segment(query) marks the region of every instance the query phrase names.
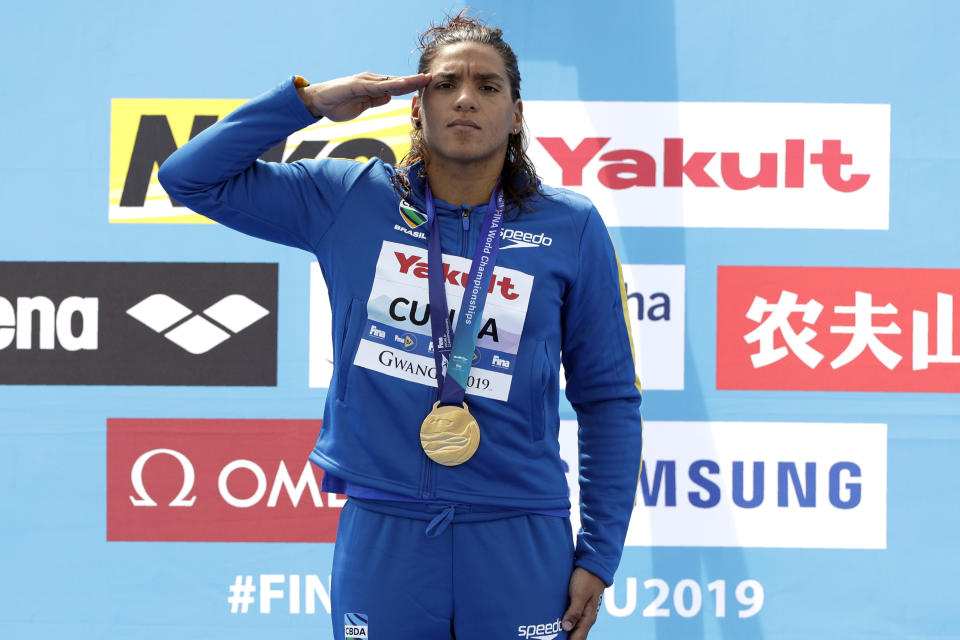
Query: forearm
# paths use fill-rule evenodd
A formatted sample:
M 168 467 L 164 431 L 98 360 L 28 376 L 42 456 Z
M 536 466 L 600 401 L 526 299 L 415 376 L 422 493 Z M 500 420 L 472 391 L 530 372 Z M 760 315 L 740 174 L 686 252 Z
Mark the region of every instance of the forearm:
M 159 179 L 167 193 L 184 204 L 203 203 L 205 194 L 251 167 L 260 155 L 292 133 L 314 122 L 314 118 L 299 99 L 291 78 L 272 89 L 248 102 L 198 135 L 171 155 L 160 168 Z
M 641 462 L 642 424 L 639 409 L 639 398 L 575 406 L 579 421 L 581 530 L 578 535 L 575 563 L 595 574 L 608 584 L 612 583 L 615 570 L 619 563 L 635 499 L 637 481 Z

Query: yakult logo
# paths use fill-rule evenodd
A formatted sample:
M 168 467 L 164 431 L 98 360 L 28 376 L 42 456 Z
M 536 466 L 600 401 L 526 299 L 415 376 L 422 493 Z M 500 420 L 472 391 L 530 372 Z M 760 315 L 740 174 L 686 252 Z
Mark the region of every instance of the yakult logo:
M 259 541 L 333 541 L 342 497 L 320 491 L 321 472 L 305 459 L 320 426 L 319 420 L 134 420 L 110 419 L 107 426 L 108 540 Z
M 609 226 L 652 226 L 885 229 L 888 225 L 889 175 L 889 105 L 837 104 L 661 103 L 567 103 L 553 103 L 548 110 L 535 103 L 528 108 L 536 142 L 529 150 L 545 182 L 582 192 L 592 199 Z
M 397 266 L 399 273 L 404 275 L 411 274 L 417 278 L 425 280 L 428 278 L 428 265 L 425 255 L 395 251 L 394 255 L 397 261 Z M 516 300 L 520 295 L 514 292 L 514 284 L 509 276 L 499 276 L 495 271 L 491 276 L 488 292 L 490 294 L 496 294 L 507 300 Z M 442 263 L 444 283 L 462 288 L 467 286 L 469 279 L 469 271 L 453 269 L 447 261 Z
M 842 151 L 843 140 L 822 140 L 820 152 L 806 154 L 806 141 L 802 139 L 786 139 L 782 151 L 759 152 L 759 168 L 754 175 L 743 175 L 740 152 L 684 151 L 684 138 L 667 138 L 663 141 L 661 161 L 649 152 L 638 149 L 609 150 L 598 159 L 605 163 L 597 173 L 598 182 L 611 189 L 625 189 L 633 187 L 655 187 L 659 184 L 665 187 L 725 187 L 739 191 L 757 188 L 776 188 L 782 186 L 801 190 L 805 185 L 807 164 L 820 166 L 822 178 L 830 188 L 843 193 L 850 193 L 865 187 L 870 175 L 854 173 L 847 178 L 842 177 L 846 166 L 853 164 L 853 155 Z M 610 142 L 610 138 L 585 138 L 572 150 L 563 138 L 542 137 L 537 139 L 561 168 L 563 186 L 582 186 L 584 168 Z M 719 156 L 719 183 L 707 168 L 715 156 Z

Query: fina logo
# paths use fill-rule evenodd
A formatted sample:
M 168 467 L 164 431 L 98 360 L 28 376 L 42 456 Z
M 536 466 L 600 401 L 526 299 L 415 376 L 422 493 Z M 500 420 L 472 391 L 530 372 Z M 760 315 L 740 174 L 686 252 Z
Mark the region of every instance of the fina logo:
M 501 240 L 509 241 L 513 244 L 504 245 L 499 248 L 503 250 L 517 248 L 526 248 L 552 245 L 552 238 L 542 233 L 536 234 L 529 232 L 524 232 L 513 229 L 503 229 L 501 232 Z
M 492 358 L 491 365 L 503 369 L 510 369 L 510 361 L 506 359 L 501 358 L 495 354 Z

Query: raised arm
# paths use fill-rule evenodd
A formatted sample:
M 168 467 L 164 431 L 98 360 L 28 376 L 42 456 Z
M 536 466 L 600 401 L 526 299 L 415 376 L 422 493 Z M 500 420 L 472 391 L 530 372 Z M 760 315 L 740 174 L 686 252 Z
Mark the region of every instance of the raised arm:
M 346 160 L 309 161 L 289 163 L 269 163 L 258 160 L 259 156 L 292 133 L 314 123 L 320 116 L 339 121 L 354 118 L 368 108 L 385 104 L 393 96 L 411 92 L 426 84 L 430 77 L 424 75 L 397 77 L 364 73 L 308 86 L 298 77 L 293 77 L 247 103 L 201 133 L 170 156 L 159 169 L 159 180 L 169 195 L 197 212 L 230 227 L 258 237 L 311 251 L 335 218 L 346 191 L 362 170 L 362 164 Z

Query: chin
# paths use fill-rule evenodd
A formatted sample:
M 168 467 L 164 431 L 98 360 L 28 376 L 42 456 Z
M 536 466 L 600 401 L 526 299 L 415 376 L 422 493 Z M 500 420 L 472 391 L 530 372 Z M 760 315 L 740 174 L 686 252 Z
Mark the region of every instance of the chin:
M 430 148 L 431 155 L 435 158 L 447 162 L 458 164 L 474 164 L 487 161 L 493 158 L 505 156 L 506 151 L 506 147 L 486 148 L 481 148 L 476 145 L 446 145 L 440 148 L 434 147 Z

